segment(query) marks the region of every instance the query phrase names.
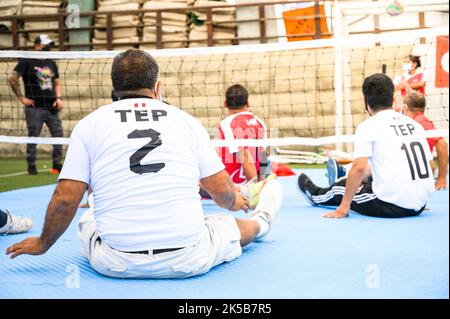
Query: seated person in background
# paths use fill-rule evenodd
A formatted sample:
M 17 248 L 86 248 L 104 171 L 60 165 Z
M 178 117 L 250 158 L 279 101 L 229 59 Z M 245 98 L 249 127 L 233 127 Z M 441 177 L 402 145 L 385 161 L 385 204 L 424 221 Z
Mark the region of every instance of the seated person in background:
M 436 129 L 433 123 L 425 116 L 426 98 L 422 95 L 414 91 L 410 91 L 404 99 L 403 113 L 417 122 L 426 130 L 434 130 Z M 442 190 L 447 188 L 447 182 L 446 180 L 448 172 L 448 145 L 443 137 L 437 137 L 433 138 L 428 138 L 427 140 L 431 153 L 436 146 L 438 165 L 438 176 L 435 185 L 436 190 Z M 342 167 L 338 164 L 336 160 L 330 158 L 327 163 L 327 174 L 330 186 L 335 183 L 338 179 L 346 176 L 352 165 L 351 163 Z M 435 168 L 434 160 L 432 161 L 431 166 L 434 174 Z M 371 175 L 370 170 L 366 175 Z
M 233 183 L 241 188 L 241 193 L 250 200 L 250 208 L 257 206 L 258 194 L 262 189 L 264 185 L 264 179 L 276 179 L 276 174 L 270 174 L 270 168 L 265 149 L 260 147 L 239 147 L 233 145 L 219 148 L 218 151 L 227 172 L 230 176 Z M 224 104 L 228 111 L 228 116 L 221 122 L 219 127 L 220 139 L 232 142 L 238 139 L 262 139 L 266 137 L 266 126 L 263 121 L 250 112 L 248 100 L 249 94 L 245 87 L 239 84 L 236 84 L 229 87 L 226 92 L 226 98 Z M 202 188 L 200 192 L 203 198 L 211 198 Z
M 14 215 L 6 209 L 2 211 L 0 208 L 0 235 L 15 234 L 27 232 L 31 229 L 33 223 L 31 218 L 18 216 Z
M 394 109 L 399 112 L 403 111 L 402 110 L 403 102 L 404 97 L 411 91 L 415 91 L 421 94 L 421 95 L 425 95 L 425 89 L 426 83 L 424 80 L 424 73 L 418 70 L 421 66 L 421 61 L 419 56 L 409 55 L 404 59 L 403 68 L 404 74 L 400 76 L 396 76 L 393 81 L 396 89 L 395 98 Z
M 404 115 L 394 111 L 392 107 L 393 103 L 394 85 L 391 79 L 384 74 L 374 74 L 365 79 L 362 89 L 367 110 L 371 117 L 358 125 L 355 135 L 354 161 L 347 178 L 340 180 L 328 188 L 321 188 L 315 185 L 308 176 L 302 173 L 298 179 L 298 187 L 307 200 L 313 205 L 338 206 L 335 211 L 324 216 L 328 218 L 342 218 L 347 216 L 350 209 L 366 216 L 396 218 L 414 216 L 418 215 L 423 211 L 430 196 L 434 191 L 433 178 L 430 163 L 433 159 L 426 140 L 424 129 L 416 122 Z M 367 173 L 369 162 L 372 173 L 372 182 L 362 182 Z
M 426 106 L 426 97 L 416 92 L 410 91 L 404 100 L 404 106 L 403 110 L 405 115 L 413 119 L 421 125 L 426 130 L 434 130 L 436 129 L 432 121 L 429 120 L 424 114 Z M 438 166 L 438 175 L 435 186 L 436 190 L 447 189 L 447 183 L 446 179 L 448 171 L 448 145 L 443 137 L 436 137 L 434 138 L 428 138 L 427 140 L 431 153 L 436 147 Z M 434 162 L 432 162 L 432 169 L 435 170 Z
M 245 87 L 239 84 L 236 84 L 229 87 L 226 92 L 226 98 L 224 105 L 227 109 L 228 115 L 225 119 L 221 121 L 219 128 L 220 138 L 227 141 L 231 142 L 237 139 L 261 139 L 266 138 L 266 126 L 263 121 L 250 112 L 248 100 L 249 94 Z M 238 185 L 255 179 L 262 180 L 265 174 L 260 169 L 267 164 L 267 157 L 264 149 L 259 147 L 243 147 L 232 146 L 228 147 L 223 147 L 219 149 L 219 153 L 225 166 L 226 171 L 228 172 L 233 182 Z

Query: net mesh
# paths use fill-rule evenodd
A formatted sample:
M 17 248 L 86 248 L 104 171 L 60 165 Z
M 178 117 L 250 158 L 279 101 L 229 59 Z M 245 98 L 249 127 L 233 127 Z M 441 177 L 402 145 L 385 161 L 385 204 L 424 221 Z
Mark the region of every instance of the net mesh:
M 441 88 L 436 86 L 436 73 L 441 61 L 437 61 L 437 39 L 441 36 L 448 36 L 448 30 L 440 28 L 366 36 L 351 36 L 339 39 L 316 40 L 290 43 L 212 48 L 149 51 L 156 57 L 160 67 L 164 101 L 179 107 L 197 118 L 209 129 L 213 138 L 220 121 L 227 115 L 223 104 L 225 91 L 230 85 L 238 83 L 243 85 L 249 90 L 251 111 L 266 122 L 272 138 L 291 138 L 284 145 L 291 143 L 310 147 L 326 143 L 342 143 L 348 141 L 340 135 L 352 135 L 356 126 L 367 117 L 362 99 L 361 86 L 364 78 L 371 74 L 384 71 L 393 78 L 403 73 L 402 66 L 407 55 L 413 54 L 421 57 L 428 103 L 427 114 L 439 129 L 448 129 L 448 88 Z M 0 143 L 0 151 L 3 155 L 23 152 L 25 146 L 17 143 L 24 143 L 28 134 L 23 109 L 6 80 L 20 58 L 52 58 L 57 63 L 63 88 L 64 109 L 61 113 L 65 137 L 69 137 L 73 128 L 79 120 L 99 107 L 111 102 L 111 83 L 110 74 L 113 57 L 118 52 L 33 52 L 1 51 L 0 56 Z M 41 137 L 50 137 L 48 130 L 44 128 Z M 56 143 L 56 140 L 46 139 L 40 143 Z

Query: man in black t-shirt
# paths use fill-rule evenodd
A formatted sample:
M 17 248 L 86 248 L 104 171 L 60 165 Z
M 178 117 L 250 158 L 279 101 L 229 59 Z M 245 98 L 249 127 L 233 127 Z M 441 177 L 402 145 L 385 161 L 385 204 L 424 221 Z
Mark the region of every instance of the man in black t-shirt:
M 54 61 L 47 59 L 20 59 L 14 70 L 14 72 L 8 76 L 8 80 L 12 89 L 24 107 L 29 137 L 36 137 L 40 135 L 44 123 L 47 125 L 53 137 L 63 137 L 63 132 L 61 120 L 59 114 L 63 107 L 63 102 L 61 98 L 62 89 L 57 66 Z M 36 163 L 36 144 L 27 144 L 27 154 L 28 172 L 31 176 L 37 174 Z M 61 171 L 62 149 L 62 145 L 54 145 L 52 154 L 53 162 L 53 167 L 50 173 L 57 174 Z M 46 35 L 41 35 L 35 38 L 35 51 L 49 51 L 54 44 Z M 20 87 L 19 78 L 22 76 L 26 93 L 23 95 Z

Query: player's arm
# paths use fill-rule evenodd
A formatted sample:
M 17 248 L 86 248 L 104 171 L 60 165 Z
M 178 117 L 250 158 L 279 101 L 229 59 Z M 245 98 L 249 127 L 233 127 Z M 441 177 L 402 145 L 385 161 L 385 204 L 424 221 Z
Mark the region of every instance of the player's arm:
M 61 80 L 58 78 L 57 77 L 54 81 L 54 91 L 56 99 L 53 105 L 55 107 L 59 110 L 61 110 L 63 107 L 63 102 L 61 98 L 62 94 L 62 87 Z
M 204 189 L 209 193 L 216 204 L 221 207 L 233 211 L 243 210 L 247 212 L 249 209 L 249 205 L 248 200 L 243 197 L 238 190 L 231 181 L 228 174 L 225 170 L 221 171 L 208 177 L 201 179 L 200 186 Z
M 35 106 L 34 101 L 30 99 L 29 99 L 22 95 L 21 90 L 19 79 L 20 79 L 20 74 L 14 71 L 14 72 L 8 75 L 8 82 L 10 86 L 14 93 L 22 104 L 26 106 L 28 105 Z
M 20 242 L 15 244 L 8 248 L 6 253 L 11 256 L 12 259 L 22 254 L 37 255 L 44 254 L 57 240 L 67 229 L 75 215 L 79 204 L 87 187 L 86 183 L 73 180 L 61 180 L 57 185 L 47 210 L 44 227 L 40 237 L 30 237 Z
M 418 90 L 425 86 L 425 82 L 423 80 L 421 81 L 409 84 L 410 88 L 415 89 L 413 90 Z
M 350 206 L 354 196 L 361 185 L 363 179 L 367 171 L 368 161 L 368 157 L 361 157 L 354 160 L 353 165 L 349 173 L 346 184 L 345 189 L 345 193 L 342 201 L 340 205 L 334 212 L 324 215 L 324 217 L 331 218 L 342 218 L 347 216 L 350 209 Z
M 248 181 L 256 177 L 257 177 L 257 172 L 254 160 L 248 148 L 243 148 L 235 155 L 237 155 L 237 159 L 242 166 L 243 170 L 243 173 L 246 178 L 247 182 Z
M 436 146 L 438 165 L 438 175 L 435 187 L 436 187 L 436 190 L 446 189 L 447 188 L 447 184 L 446 180 L 448 171 L 448 146 L 446 142 L 442 137 L 441 139 L 440 139 L 436 142 Z

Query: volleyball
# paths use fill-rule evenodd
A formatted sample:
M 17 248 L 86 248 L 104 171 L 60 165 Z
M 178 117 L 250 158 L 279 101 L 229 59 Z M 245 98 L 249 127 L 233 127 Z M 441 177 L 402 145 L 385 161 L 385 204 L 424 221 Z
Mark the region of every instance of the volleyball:
M 397 16 L 403 13 L 404 9 L 403 5 L 397 0 L 391 1 L 393 0 L 389 0 L 388 2 L 387 0 L 386 12 L 391 16 Z

